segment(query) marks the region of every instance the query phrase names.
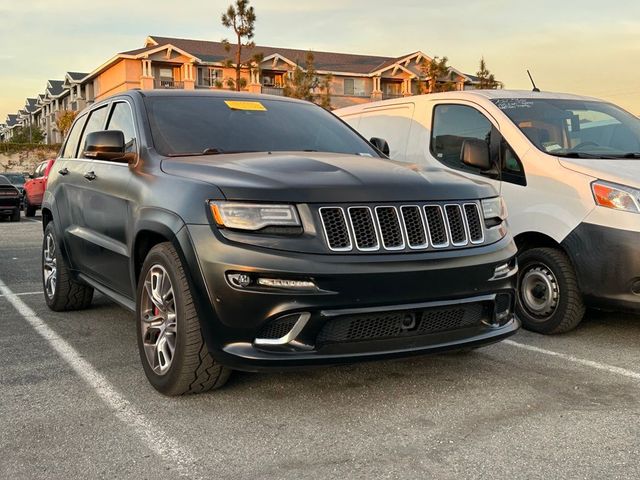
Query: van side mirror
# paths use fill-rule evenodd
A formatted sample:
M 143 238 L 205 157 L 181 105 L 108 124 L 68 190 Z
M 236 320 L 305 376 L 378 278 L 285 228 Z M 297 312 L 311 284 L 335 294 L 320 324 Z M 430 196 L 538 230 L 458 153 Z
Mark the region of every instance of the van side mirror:
M 390 154 L 390 149 L 388 144 L 387 141 L 381 138 L 375 137 L 370 138 L 370 143 L 378 150 L 382 153 L 387 156 Z
M 122 163 L 132 163 L 135 159 L 135 154 L 126 152 L 125 140 L 123 132 L 118 130 L 107 130 L 105 131 L 98 131 L 89 133 L 86 138 L 83 156 L 91 159 L 112 161 Z
M 493 165 L 492 165 L 489 146 L 487 142 L 479 139 L 465 139 L 462 144 L 461 153 L 461 160 L 464 164 L 481 170 L 482 171 L 487 171 L 491 169 Z

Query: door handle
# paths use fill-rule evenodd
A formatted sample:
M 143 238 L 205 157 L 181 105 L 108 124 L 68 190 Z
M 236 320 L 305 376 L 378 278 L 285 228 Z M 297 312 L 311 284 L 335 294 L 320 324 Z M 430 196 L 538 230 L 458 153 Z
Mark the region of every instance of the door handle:
M 93 171 L 90 171 L 86 173 L 85 172 L 84 176 L 87 180 L 92 181 L 96 179 L 96 175 L 95 174 Z
M 69 172 L 69 171 L 66 167 L 62 169 L 61 168 L 58 173 L 63 176 L 68 174 Z

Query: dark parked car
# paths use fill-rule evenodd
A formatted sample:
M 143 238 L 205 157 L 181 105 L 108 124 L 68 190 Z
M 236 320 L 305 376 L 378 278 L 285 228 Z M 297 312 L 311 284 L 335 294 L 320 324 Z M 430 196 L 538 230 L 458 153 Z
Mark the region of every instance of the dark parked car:
M 8 216 L 12 222 L 20 222 L 20 206 L 21 196 L 19 191 L 9 180 L 6 176 L 0 174 L 0 217 L 4 217 Z
M 148 379 L 158 391 L 171 395 L 203 391 L 223 385 L 232 369 L 253 371 L 349 362 L 476 347 L 503 339 L 515 332 L 520 324 L 513 314 L 516 246 L 508 232 L 502 200 L 490 186 L 450 174 L 392 162 L 332 114 L 313 104 L 284 98 L 224 92 L 131 91 L 98 103 L 78 115 L 51 173 L 43 205 L 43 279 L 47 306 L 57 311 L 89 307 L 95 288 L 136 313 L 140 356 Z
M 24 198 L 24 192 L 25 176 L 23 173 L 13 172 L 6 172 L 1 175 L 6 177 L 12 185 L 16 187 L 20 193 L 21 197 L 21 202 Z
M 33 173 L 30 174 L 28 179 L 24 185 L 24 208 L 26 217 L 31 217 L 35 216 L 37 209 L 41 208 L 44 192 L 46 190 L 49 174 L 53 166 L 55 159 L 49 159 L 37 165 Z

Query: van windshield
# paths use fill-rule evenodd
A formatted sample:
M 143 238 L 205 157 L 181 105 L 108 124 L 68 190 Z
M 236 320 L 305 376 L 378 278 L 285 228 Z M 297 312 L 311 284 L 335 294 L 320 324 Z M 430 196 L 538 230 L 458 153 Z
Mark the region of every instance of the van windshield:
M 551 155 L 575 158 L 640 158 L 640 119 L 612 104 L 597 101 L 516 98 L 514 99 L 498 99 L 492 100 L 519 128 L 538 149 Z
M 312 104 L 257 97 L 253 98 L 239 97 L 211 97 L 194 95 L 190 96 L 150 96 L 145 99 L 154 146 L 159 153 L 166 156 L 207 155 L 247 152 L 310 151 L 365 155 L 379 157 L 375 150 L 362 138 L 347 126 L 321 107 Z

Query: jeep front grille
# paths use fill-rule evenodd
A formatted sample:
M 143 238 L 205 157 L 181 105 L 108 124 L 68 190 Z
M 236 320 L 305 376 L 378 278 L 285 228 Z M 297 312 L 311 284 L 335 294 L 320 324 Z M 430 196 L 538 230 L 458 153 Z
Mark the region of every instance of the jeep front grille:
M 478 203 L 474 202 L 458 203 L 453 201 L 441 204 L 386 205 L 323 206 L 318 210 L 325 239 L 330 250 L 337 252 L 372 252 L 383 251 L 388 252 L 408 250 L 415 251 L 433 249 L 454 248 L 484 243 L 484 229 Z

